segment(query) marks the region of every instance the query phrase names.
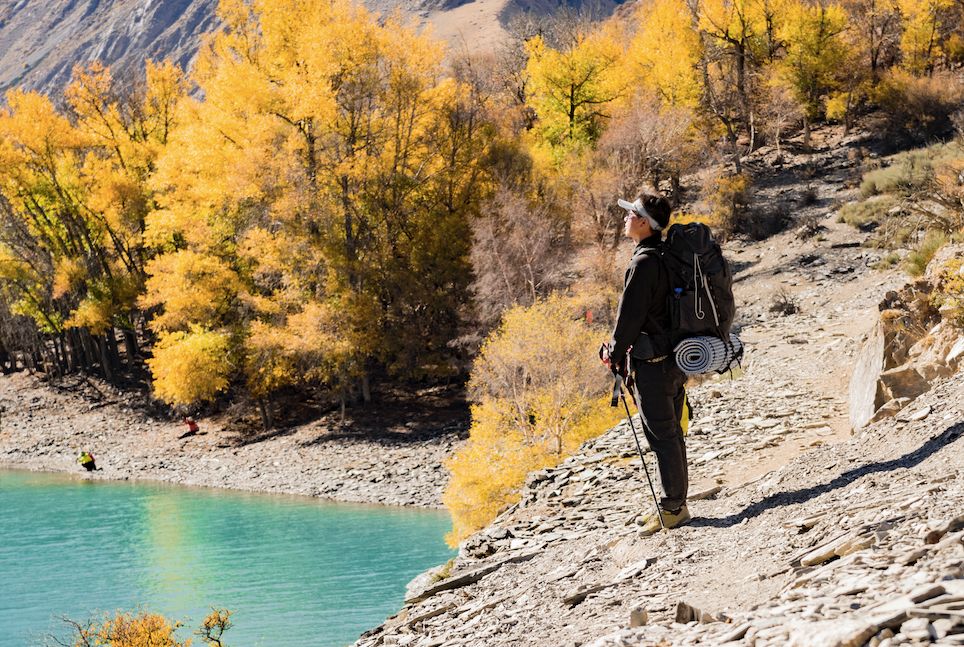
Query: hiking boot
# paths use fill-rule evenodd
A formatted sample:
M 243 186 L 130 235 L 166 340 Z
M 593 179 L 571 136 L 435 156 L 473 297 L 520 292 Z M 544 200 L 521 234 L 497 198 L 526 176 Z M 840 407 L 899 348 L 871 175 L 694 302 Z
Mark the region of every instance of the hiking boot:
M 670 529 L 678 527 L 684 524 L 690 520 L 691 516 L 686 505 L 682 505 L 684 506 L 675 513 L 667 510 L 660 510 L 660 515 L 662 518 L 662 528 L 659 519 L 655 514 L 650 514 L 636 521 L 642 526 L 640 535 L 644 537 L 653 535 L 660 531 L 663 527 Z

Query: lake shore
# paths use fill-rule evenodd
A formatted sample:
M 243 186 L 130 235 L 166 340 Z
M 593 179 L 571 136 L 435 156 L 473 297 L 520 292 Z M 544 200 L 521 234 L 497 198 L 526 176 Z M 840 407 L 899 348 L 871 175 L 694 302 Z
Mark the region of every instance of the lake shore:
M 225 430 L 216 419 L 199 421 L 199 433 L 182 437 L 188 430 L 185 423 L 157 420 L 125 404 L 122 394 L 100 385 L 99 398 L 87 398 L 77 378 L 67 378 L 62 385 L 50 385 L 24 372 L 0 377 L 0 467 L 79 474 L 85 478 L 119 480 L 150 480 L 182 485 L 228 488 L 236 490 L 303 495 L 341 502 L 441 508 L 441 496 L 449 476 L 442 463 L 459 446 L 467 431 L 468 416 L 457 409 L 440 408 L 435 415 L 403 422 L 397 417 L 376 433 L 339 428 L 325 419 L 252 437 Z M 98 471 L 86 473 L 76 461 L 80 450 L 88 450 L 96 457 Z

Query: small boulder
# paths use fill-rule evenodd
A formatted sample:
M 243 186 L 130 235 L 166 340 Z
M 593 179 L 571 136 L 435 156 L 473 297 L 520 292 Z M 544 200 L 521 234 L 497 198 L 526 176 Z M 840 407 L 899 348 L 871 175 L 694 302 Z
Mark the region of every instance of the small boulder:
M 649 619 L 648 612 L 644 607 L 640 606 L 630 610 L 630 619 L 629 626 L 632 628 L 640 627 L 646 625 Z
M 429 569 L 418 575 L 407 584 L 405 598 L 407 600 L 417 598 L 425 591 L 446 577 L 451 570 L 451 564 L 444 564 Z
M 903 366 L 884 371 L 880 375 L 880 382 L 884 389 L 885 394 L 891 399 L 902 398 L 915 398 L 928 390 L 931 385 L 917 369 L 911 366 Z

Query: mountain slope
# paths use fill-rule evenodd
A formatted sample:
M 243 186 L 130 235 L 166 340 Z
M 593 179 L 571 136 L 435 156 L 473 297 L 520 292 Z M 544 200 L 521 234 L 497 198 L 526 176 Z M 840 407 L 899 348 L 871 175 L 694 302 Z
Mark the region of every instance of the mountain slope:
M 73 66 L 78 63 L 100 61 L 111 66 L 119 79 L 140 71 L 146 59 L 170 58 L 183 67 L 191 61 L 200 43 L 200 35 L 216 26 L 216 0 L 18 0 L 0 11 L 0 90 L 16 86 L 53 93 L 68 82 Z
M 184 67 L 188 67 L 199 47 L 202 34 L 216 27 L 216 0 L 10 0 L 0 4 L 0 92 L 15 87 L 55 94 L 67 84 L 74 64 L 98 61 L 110 66 L 118 79 L 141 73 L 145 60 L 169 58 Z M 368 0 L 364 3 L 373 11 L 381 14 L 399 10 L 421 24 L 432 23 L 437 37 L 470 51 L 492 50 L 505 34 L 502 24 L 515 12 L 528 11 L 540 17 L 565 5 L 580 6 L 583 0 L 417 0 Z M 620 3 L 616 0 L 595 2 L 597 15 L 607 15 Z
M 788 172 L 758 184 L 759 198 L 776 206 L 786 202 L 803 222 L 812 218 L 822 233 L 805 237 L 793 230 L 759 243 L 731 243 L 725 248 L 734 265 L 742 337 L 748 346 L 743 375 L 704 382 L 689 391 L 696 413 L 688 441 L 693 521 L 681 529 L 640 538 L 636 521 L 654 507 L 627 422 L 612 429 L 555 468 L 531 474 L 519 502 L 461 546 L 459 557 L 446 569 L 412 583 L 405 609 L 358 640 L 357 647 L 407 646 L 525 645 L 529 647 L 721 644 L 827 647 L 929 642 L 942 635 L 945 645 L 964 645 L 964 451 L 964 371 L 956 373 L 902 411 L 851 436 L 847 412 L 847 386 L 862 339 L 878 320 L 878 302 L 906 279 L 893 271 L 872 271 L 881 254 L 859 245 L 868 236 L 836 221 L 835 204 L 854 196 L 846 180 L 858 171 L 847 155 L 860 141 L 833 136 L 824 141 L 819 179 L 806 179 L 807 156 L 797 156 Z M 786 316 L 773 313 L 769 306 L 783 293 L 800 305 L 800 312 Z M 798 199 L 812 187 L 813 200 Z

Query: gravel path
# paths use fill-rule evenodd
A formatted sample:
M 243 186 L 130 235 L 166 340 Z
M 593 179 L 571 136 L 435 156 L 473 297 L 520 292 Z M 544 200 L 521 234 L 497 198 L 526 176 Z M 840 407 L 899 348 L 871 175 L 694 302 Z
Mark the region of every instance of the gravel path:
M 467 429 L 464 414 L 441 426 L 425 427 L 414 423 L 370 437 L 362 434 L 332 434 L 320 421 L 284 431 L 250 443 L 208 421 L 202 421 L 199 435 L 179 438 L 186 430 L 185 424 L 157 421 L 123 405 L 123 394 L 100 385 L 103 398 L 98 403 L 83 395 L 87 389 L 76 387 L 76 377 L 55 389 L 24 373 L 0 377 L 0 406 L 4 411 L 0 425 L 0 467 L 74 473 L 80 478 L 109 479 L 145 479 L 189 485 L 314 496 L 337 501 L 439 507 L 447 476 L 441 462 L 452 453 Z M 75 459 L 82 448 L 92 451 L 101 470 L 83 474 Z

